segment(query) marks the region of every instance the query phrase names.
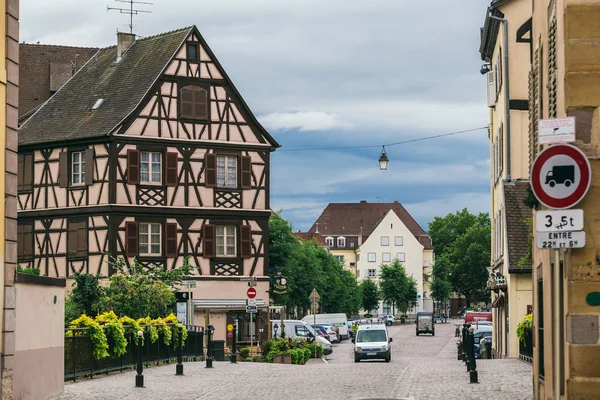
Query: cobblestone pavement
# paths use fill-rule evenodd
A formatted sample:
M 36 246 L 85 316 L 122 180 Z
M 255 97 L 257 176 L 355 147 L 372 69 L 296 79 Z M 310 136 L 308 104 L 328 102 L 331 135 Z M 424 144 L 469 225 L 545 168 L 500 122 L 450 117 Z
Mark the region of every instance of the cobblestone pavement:
M 519 360 L 478 360 L 479 384 L 469 384 L 469 375 L 464 364 L 456 359 L 456 342 L 453 323 L 437 325 L 435 337 L 427 335 L 416 337 L 413 324 L 389 327 L 393 340 L 392 362 L 366 361 L 354 364 L 351 343 L 346 341 L 334 346 L 334 352 L 325 361 L 315 360 L 304 366 L 280 365 L 257 363 L 214 363 L 214 369 L 204 369 L 204 363 L 185 363 L 185 376 L 174 376 L 176 366 L 172 365 L 151 368 L 144 371 L 146 388 L 134 388 L 135 371 L 66 385 L 64 393 L 59 399 L 67 400 L 76 399 L 201 399 L 400 399 L 422 400 L 443 399 L 454 400 L 532 400 L 531 366 Z

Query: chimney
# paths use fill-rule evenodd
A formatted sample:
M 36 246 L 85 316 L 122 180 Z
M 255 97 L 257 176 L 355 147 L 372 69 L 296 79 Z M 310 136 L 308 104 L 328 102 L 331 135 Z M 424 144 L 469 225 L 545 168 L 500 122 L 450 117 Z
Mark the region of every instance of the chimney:
M 361 200 L 360 203 L 363 204 L 368 202 L 365 200 Z
M 128 48 L 132 45 L 135 40 L 135 34 L 122 32 L 117 32 L 117 62 L 119 62 L 122 56 Z
M 316 229 L 315 233 L 319 233 L 319 225 L 317 221 L 316 225 Z

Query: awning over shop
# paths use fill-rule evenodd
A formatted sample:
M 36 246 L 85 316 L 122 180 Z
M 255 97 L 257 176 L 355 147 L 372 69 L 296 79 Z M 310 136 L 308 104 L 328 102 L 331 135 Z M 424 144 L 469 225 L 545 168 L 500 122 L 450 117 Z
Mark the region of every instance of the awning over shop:
M 195 299 L 191 302 L 195 308 L 202 309 L 245 309 L 246 305 L 246 299 Z M 264 299 L 256 299 L 256 308 L 266 308 L 267 306 Z

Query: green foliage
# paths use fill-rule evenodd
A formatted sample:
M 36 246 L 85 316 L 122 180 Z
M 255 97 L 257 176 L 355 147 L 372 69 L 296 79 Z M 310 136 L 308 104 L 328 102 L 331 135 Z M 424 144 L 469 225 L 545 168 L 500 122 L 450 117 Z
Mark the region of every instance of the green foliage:
M 110 311 L 97 316 L 95 321 L 104 328 L 109 348 L 113 354 L 111 355 L 120 356 L 126 353 L 127 343 L 125 336 L 125 329 L 114 312 Z
M 527 197 L 524 199 L 523 204 L 530 208 L 538 210 L 540 204 L 538 200 L 534 194 L 530 184 L 529 183 L 527 190 Z
M 132 335 L 135 339 L 135 343 L 138 344 L 138 333 L 141 329 L 143 331 L 142 327 L 138 324 L 136 320 L 126 316 L 122 316 L 119 320 L 123 327 L 125 331 L 126 335 Z M 144 338 L 142 335 L 141 340 L 144 345 Z
M 323 346 L 319 343 L 309 343 L 308 341 L 300 339 L 273 339 L 264 342 L 262 346 L 263 356 L 267 362 L 272 363 L 275 356 L 279 354 L 287 354 L 291 355 L 293 365 L 294 364 L 303 364 L 316 355 L 316 357 L 321 357 L 323 353 Z M 239 351 L 241 355 L 243 349 Z
M 140 318 L 136 321 L 138 325 L 142 326 L 142 331 L 144 332 L 148 332 L 148 335 L 151 343 L 155 343 L 158 339 L 159 335 L 157 326 L 152 325 L 152 321 L 153 321 L 150 317 L 146 317 L 144 318 Z
M 40 269 L 38 268 L 33 267 L 31 268 L 28 267 L 24 268 L 19 264 L 17 264 L 17 272 L 25 274 L 35 275 L 39 276 L 40 274 Z
M 432 281 L 430 285 L 431 294 L 432 298 L 438 301 L 444 301 L 449 299 L 451 295 L 452 290 L 452 286 L 449 280 L 449 270 L 448 266 L 444 262 L 440 260 L 434 264 L 432 271 Z
M 533 315 L 531 314 L 527 314 L 522 321 L 518 323 L 516 332 L 518 337 L 520 341 L 524 341 L 527 332 L 531 333 L 531 332 L 533 328 Z
M 242 359 L 245 359 L 249 357 L 251 349 L 248 347 L 243 347 L 245 348 L 241 348 L 239 352 Z
M 378 303 L 380 299 L 380 295 L 376 283 L 369 279 L 366 279 L 361 282 L 360 286 L 361 298 L 361 306 L 363 310 L 368 311 L 378 308 Z
M 180 323 L 175 315 L 171 313 L 171 314 L 164 318 L 164 322 L 168 324 L 171 330 L 173 342 L 176 349 L 179 345 L 179 332 L 181 329 L 182 335 L 182 343 L 186 343 L 185 342 L 188 336 L 187 328 L 182 324 Z
M 519 267 L 531 266 L 533 258 L 533 241 L 534 237 L 533 230 L 533 218 L 529 218 L 521 222 L 528 224 L 529 228 L 528 239 L 527 245 L 528 251 L 525 257 L 521 258 L 518 262 Z
M 491 222 L 487 213 L 481 213 L 477 215 L 470 214 L 466 208 L 444 217 L 436 217 L 429 225 L 429 232 L 436 255 L 436 263 L 442 263 L 448 267 L 448 280 L 452 286 L 452 290 L 464 295 L 468 301 L 486 301 L 490 298 L 487 286 L 488 273 L 487 268 L 490 264 Z
M 70 336 L 88 335 L 92 341 L 94 358 L 101 359 L 109 357 L 108 348 L 108 342 L 103 328 L 93 319 L 84 314 L 70 323 L 69 328 L 88 328 L 84 331 L 68 331 L 65 335 Z
M 94 316 L 98 314 L 98 303 L 102 296 L 102 289 L 99 283 L 99 276 L 85 273 L 76 273 L 73 275 L 74 283 L 74 287 L 70 295 L 71 300 L 79 305 L 83 310 L 86 315 Z
M 405 313 L 409 307 L 416 304 L 418 294 L 416 281 L 411 277 L 407 276 L 405 268 L 397 259 L 393 263 L 388 265 L 384 264 L 380 266 L 380 278 L 379 283 L 382 300 L 388 303 L 397 305 L 401 311 Z
M 67 296 L 65 299 L 65 305 L 64 326 L 67 327 L 69 323 L 85 313 L 85 312 L 82 306 L 73 300 L 71 296 Z

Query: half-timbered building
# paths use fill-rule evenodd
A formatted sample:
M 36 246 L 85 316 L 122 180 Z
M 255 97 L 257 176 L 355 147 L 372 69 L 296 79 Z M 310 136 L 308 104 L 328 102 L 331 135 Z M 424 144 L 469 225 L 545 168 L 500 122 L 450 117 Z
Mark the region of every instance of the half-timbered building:
M 47 276 L 69 277 L 77 271 L 108 276 L 115 272 L 108 260 L 122 258 L 129 267 L 135 259 L 142 264 L 172 268 L 181 264 L 187 255 L 195 268 L 193 299 L 197 323 L 209 322 L 217 327 L 215 338 L 225 338 L 225 323 L 236 315 L 244 315 L 248 276 L 258 281 L 257 306 L 269 305 L 267 277 L 270 155 L 279 145 L 257 121 L 196 27 L 191 27 L 137 40 L 134 35 L 118 33 L 118 45 L 101 49 L 19 129 L 18 188 L 18 261 L 23 266 L 37 267 Z M 241 338 L 247 337 L 248 325 L 242 323 Z

